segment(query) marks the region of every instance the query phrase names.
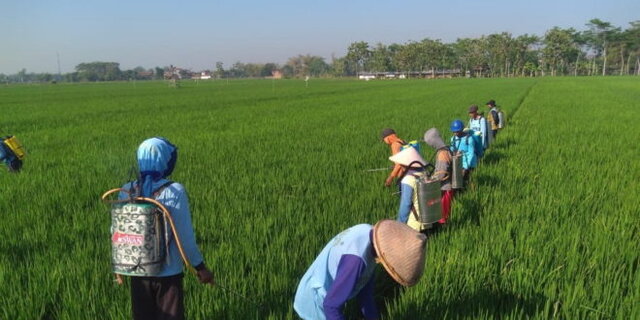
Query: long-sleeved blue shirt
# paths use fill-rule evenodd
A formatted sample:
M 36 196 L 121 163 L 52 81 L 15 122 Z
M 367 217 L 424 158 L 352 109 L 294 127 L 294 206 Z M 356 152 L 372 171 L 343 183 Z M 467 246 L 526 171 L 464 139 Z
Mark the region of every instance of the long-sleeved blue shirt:
M 344 319 L 342 312 L 344 306 L 357 284 L 359 279 L 365 274 L 366 264 L 363 259 L 355 255 L 345 254 L 340 259 L 335 279 L 323 302 L 324 311 L 327 319 L 338 320 Z M 366 319 L 374 319 L 378 318 L 378 311 L 375 302 L 373 292 L 374 294 L 375 277 L 371 277 L 365 286 L 360 291 L 357 295 L 357 300 L 360 304 L 362 313 Z
M 203 263 L 203 258 L 197 246 L 192 224 L 187 194 L 186 191 L 182 185 L 174 182 L 163 190 L 156 199 L 166 207 L 171 215 L 175 225 L 182 245 L 190 264 L 195 267 Z M 156 277 L 165 277 L 179 274 L 183 272 L 183 263 L 172 232 L 169 232 L 169 239 L 168 256 L 161 271 Z M 161 179 L 153 183 L 153 191 L 170 181 L 166 179 Z M 128 193 L 124 192 L 120 192 L 119 199 L 125 199 L 129 197 Z M 131 183 L 127 183 L 122 188 L 126 190 L 131 190 Z M 165 220 L 165 230 L 171 230 L 168 222 Z
M 411 185 L 407 183 L 406 179 L 402 179 L 400 186 L 400 202 L 397 221 L 407 224 L 411 210 L 413 206 L 413 197 L 414 189 Z
M 0 140 L 0 161 L 2 161 L 6 164 L 8 165 L 14 158 L 15 157 L 5 144 Z
M 470 119 L 469 124 L 469 128 L 476 132 L 480 133 L 482 137 L 482 144 L 484 149 L 488 148 L 489 144 L 489 139 L 486 119 L 484 117 L 480 116 L 479 118 Z
M 453 153 L 460 151 L 462 155 L 463 168 L 468 170 L 477 167 L 477 158 L 474 145 L 473 137 L 467 135 L 460 137 L 455 135 L 451 137 L 450 144 L 450 149 Z
M 375 254 L 371 238 L 372 226 L 367 224 L 361 224 L 352 227 L 335 236 L 324 248 L 301 279 L 296 292 L 294 303 L 294 309 L 301 318 L 306 320 L 343 319 L 342 308 L 347 300 L 356 298 L 360 304 L 362 312 L 366 319 L 374 319 L 380 317 L 373 298 L 375 262 Z

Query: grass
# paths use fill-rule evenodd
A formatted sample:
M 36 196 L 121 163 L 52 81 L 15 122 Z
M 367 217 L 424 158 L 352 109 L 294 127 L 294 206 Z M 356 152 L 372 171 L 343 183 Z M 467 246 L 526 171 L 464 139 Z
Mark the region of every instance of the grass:
M 109 209 L 98 201 L 100 193 L 128 181 L 138 144 L 148 136 L 163 135 L 179 146 L 178 163 L 172 179 L 184 184 L 188 191 L 198 243 L 218 283 L 266 305 L 261 311 L 237 296 L 219 288 L 202 287 L 191 275 L 185 279 L 187 314 L 190 319 L 293 319 L 292 300 L 298 281 L 326 242 L 340 231 L 352 225 L 396 216 L 398 199 L 382 186 L 386 172 L 367 173 L 365 169 L 388 166 L 388 147 L 377 140 L 380 129 L 393 126 L 403 139 L 418 139 L 430 127 L 438 127 L 448 139 L 448 123 L 456 117 L 466 121 L 466 109 L 470 103 L 482 104 L 493 97 L 507 112 L 510 121 L 475 173 L 472 189 L 457 199 L 449 228 L 430 240 L 424 277 L 415 288 L 400 289 L 379 269 L 378 298 L 385 319 L 446 318 L 466 319 L 575 318 L 640 318 L 640 299 L 638 190 L 639 152 L 633 141 L 640 131 L 633 124 L 640 112 L 640 85 L 636 78 L 607 78 L 410 80 L 392 81 L 311 80 L 307 89 L 303 80 L 258 80 L 187 83 L 176 90 L 161 82 L 15 86 L 0 87 L 0 105 L 3 115 L 0 131 L 17 135 L 30 153 L 20 175 L 0 174 L 4 238 L 0 243 L 0 319 L 52 319 L 129 318 L 129 288 L 116 286 L 109 271 Z M 358 308 L 350 304 L 348 313 L 356 317 Z M 434 151 L 422 150 L 427 159 Z

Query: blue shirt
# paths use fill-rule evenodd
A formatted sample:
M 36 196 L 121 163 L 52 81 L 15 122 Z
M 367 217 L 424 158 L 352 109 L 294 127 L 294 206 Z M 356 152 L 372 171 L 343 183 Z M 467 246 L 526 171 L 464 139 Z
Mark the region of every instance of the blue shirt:
M 409 215 L 413 206 L 413 198 L 414 188 L 410 185 L 404 182 L 404 178 L 400 185 L 400 198 L 401 196 L 400 202 L 397 221 L 401 222 L 405 224 L 408 223 Z
M 486 149 L 489 145 L 487 123 L 486 119 L 483 117 L 481 117 L 477 119 L 470 119 L 469 124 L 469 128 L 476 132 L 480 133 L 482 137 L 482 144 L 484 149 Z
M 0 140 L 0 161 L 2 161 L 6 164 L 8 165 L 15 157 L 10 149 Z
M 342 309 L 347 300 L 357 298 L 360 304 L 362 312 L 366 319 L 374 319 L 380 317 L 373 297 L 374 285 L 375 257 L 371 238 L 372 226 L 367 224 L 361 224 L 352 227 L 335 236 L 324 248 L 301 279 L 296 292 L 294 303 L 294 309 L 301 318 L 306 320 L 343 319 Z
M 450 144 L 450 150 L 455 153 L 455 152 L 460 151 L 462 154 L 462 163 L 464 169 L 474 169 L 477 165 L 477 158 L 474 145 L 473 137 L 467 135 L 460 137 L 455 135 L 451 137 Z
M 203 258 L 197 246 L 191 220 L 188 199 L 186 191 L 182 185 L 178 183 L 173 183 L 162 191 L 156 199 L 165 206 L 170 213 L 176 227 L 178 235 L 186 255 L 191 265 L 195 267 L 203 262 Z M 168 256 L 160 272 L 156 277 L 165 277 L 179 274 L 183 272 L 183 262 L 179 252 L 172 232 L 169 232 L 169 239 Z M 153 183 L 153 189 L 156 190 L 170 180 L 161 179 Z M 119 199 L 125 199 L 130 196 L 124 192 L 120 192 Z M 131 182 L 124 185 L 122 188 L 128 191 L 131 187 Z M 171 230 L 168 221 L 165 221 L 165 230 Z

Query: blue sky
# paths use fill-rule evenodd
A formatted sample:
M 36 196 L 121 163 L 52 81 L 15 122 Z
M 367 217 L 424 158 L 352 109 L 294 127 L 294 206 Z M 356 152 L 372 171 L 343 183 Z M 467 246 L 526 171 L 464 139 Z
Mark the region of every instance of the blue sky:
M 515 35 L 527 33 L 541 35 L 553 26 L 570 27 L 582 30 L 587 21 L 596 17 L 624 28 L 632 21 L 640 19 L 640 1 L 636 0 L 553 0 L 526 1 L 488 0 L 411 1 L 341 0 L 311 1 L 272 0 L 256 1 L 243 0 L 215 1 L 114 0 L 106 1 L 84 0 L 0 0 L 0 73 L 11 74 L 25 68 L 30 72 L 57 72 L 56 53 L 60 55 L 62 73 L 69 72 L 80 62 L 103 61 L 120 62 L 122 70 L 141 66 L 148 68 L 172 64 L 197 70 L 214 68 L 216 61 L 221 61 L 228 67 L 235 62 L 286 62 L 287 58 L 299 54 L 323 55 L 329 61 L 332 54 L 343 57 L 350 42 L 363 40 L 373 44 L 379 42 L 387 44 L 432 38 L 449 42 L 461 37 L 477 37 L 484 34 L 507 31 Z

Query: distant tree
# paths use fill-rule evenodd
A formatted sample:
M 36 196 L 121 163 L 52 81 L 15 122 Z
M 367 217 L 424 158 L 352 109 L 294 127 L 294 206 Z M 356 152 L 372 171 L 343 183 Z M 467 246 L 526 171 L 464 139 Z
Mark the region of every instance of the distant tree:
M 76 66 L 75 69 L 78 74 L 80 79 L 86 81 L 105 81 L 120 80 L 121 72 L 119 68 L 119 63 L 113 62 L 92 62 L 90 63 L 81 63 Z
M 294 76 L 294 70 L 292 66 L 288 64 L 286 64 L 282 66 L 281 70 L 285 78 L 290 78 Z
M 245 68 L 245 64 L 239 61 L 235 63 L 234 63 L 229 71 L 229 76 L 233 78 L 242 78 L 247 77 L 247 74 Z
M 515 55 L 514 66 L 513 72 L 522 76 L 534 69 L 538 61 L 538 51 L 536 47 L 540 42 L 540 38 L 535 35 L 523 34 L 525 35 L 518 36 L 514 41 L 514 46 L 513 50 Z M 526 69 L 525 66 L 529 66 Z
M 544 41 L 544 47 L 542 51 L 544 60 L 550 71 L 552 76 L 556 76 L 559 69 L 564 74 L 567 65 L 576 59 L 576 56 L 580 53 L 574 40 L 574 36 L 575 30 L 571 28 L 567 29 L 562 29 L 558 27 L 554 27 L 545 34 Z
M 365 70 L 369 61 L 371 54 L 368 43 L 363 41 L 355 42 L 350 45 L 347 50 L 347 54 L 346 59 L 350 64 L 354 66 L 356 74 L 360 72 Z
M 421 51 L 420 44 L 416 42 L 409 42 L 399 47 L 397 52 L 395 56 L 395 61 L 397 66 L 400 71 L 413 71 L 417 70 L 421 68 L 419 60 L 420 52 Z
M 308 74 L 315 77 L 319 77 L 323 76 L 329 72 L 330 66 L 326 63 L 322 57 L 318 56 L 311 56 L 307 55 L 306 59 L 307 59 L 306 63 L 308 67 Z
M 628 61 L 630 61 L 633 54 L 635 57 L 635 74 L 640 76 L 640 20 L 636 21 L 630 23 L 630 27 L 625 30 L 626 35 L 629 42 L 629 54 Z M 626 65 L 630 67 L 630 63 Z M 634 70 L 633 66 L 631 69 Z
M 384 72 L 391 71 L 392 58 L 391 53 L 386 45 L 381 43 L 377 43 L 375 47 L 371 51 L 371 58 L 369 63 L 369 67 L 370 71 L 379 72 Z
M 335 77 L 339 77 L 343 76 L 348 75 L 346 58 L 345 57 L 337 58 L 334 56 L 332 56 L 332 61 L 330 66 L 331 70 L 331 74 Z
M 72 73 L 68 73 L 64 74 L 63 79 L 64 77 L 64 81 L 69 82 L 76 82 L 80 81 L 80 78 L 78 72 L 70 72 Z
M 416 44 L 415 50 L 417 50 L 416 56 L 415 69 L 416 71 L 431 70 L 433 75 L 437 69 L 444 68 L 449 65 L 447 56 L 452 54 L 447 46 L 439 40 L 433 40 L 427 38 Z
M 263 77 L 268 77 L 272 76 L 274 71 L 278 70 L 278 68 L 277 64 L 273 63 L 267 63 L 263 65 L 260 76 L 261 75 Z
M 603 21 L 599 19 L 591 19 L 587 25 L 589 28 L 589 30 L 585 32 L 585 36 L 588 40 L 592 47 L 596 53 L 596 57 L 603 57 L 602 76 L 606 75 L 607 63 L 607 49 L 612 35 L 616 30 L 619 31 L 619 29 L 614 28 L 611 23 Z
M 17 74 L 18 81 L 21 82 L 27 82 L 29 80 L 27 76 L 27 72 L 26 68 L 22 68 Z
M 157 66 L 154 69 L 154 79 L 159 80 L 165 79 L 164 78 L 164 73 L 165 69 Z
M 287 62 L 286 65 L 290 67 L 291 75 L 289 76 L 296 77 L 302 77 L 306 75 L 308 75 L 308 59 L 306 59 L 304 55 L 299 55 L 294 57 L 290 57 Z
M 216 65 L 214 74 L 216 78 L 224 78 L 225 76 L 225 70 L 223 64 L 224 63 L 219 61 L 214 65 Z

